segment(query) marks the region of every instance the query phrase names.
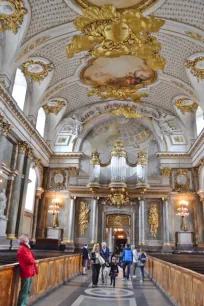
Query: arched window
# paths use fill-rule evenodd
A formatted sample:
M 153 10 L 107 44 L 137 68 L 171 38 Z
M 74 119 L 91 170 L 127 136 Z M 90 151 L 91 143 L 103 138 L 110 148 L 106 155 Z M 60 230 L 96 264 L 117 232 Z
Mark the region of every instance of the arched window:
M 41 107 L 38 112 L 36 127 L 36 128 L 42 137 L 44 136 L 44 132 L 45 126 L 46 116 L 45 112 L 42 107 Z
M 35 199 L 36 185 L 37 178 L 35 170 L 32 168 L 30 168 L 29 175 L 29 179 L 27 191 L 26 198 L 25 206 L 25 210 L 27 210 L 31 212 L 33 212 L 34 202 Z
M 25 99 L 26 95 L 27 87 L 27 83 L 24 75 L 21 71 L 21 70 L 17 68 L 16 73 L 13 89 L 12 95 L 13 97 L 16 101 L 18 105 L 21 109 L 22 111 L 24 108 Z
M 197 134 L 198 136 L 204 127 L 204 113 L 200 106 L 199 106 L 196 112 L 196 124 L 197 130 Z

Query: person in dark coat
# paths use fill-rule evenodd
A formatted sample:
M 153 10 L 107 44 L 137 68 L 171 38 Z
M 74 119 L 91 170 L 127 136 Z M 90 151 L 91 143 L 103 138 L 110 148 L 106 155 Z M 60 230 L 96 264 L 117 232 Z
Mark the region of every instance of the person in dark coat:
M 27 305 L 27 303 L 31 289 L 32 278 L 37 274 L 38 274 L 38 270 L 34 256 L 30 248 L 29 241 L 28 237 L 24 235 L 19 238 L 20 245 L 17 253 L 17 257 L 19 264 L 20 268 L 21 284 L 21 288 L 19 293 L 17 306 L 23 306 Z
M 86 270 L 88 262 L 88 246 L 89 245 L 85 244 L 82 250 L 83 255 L 82 256 L 82 262 L 83 270 L 82 275 L 87 275 Z
M 104 258 L 106 265 L 103 265 L 101 270 L 102 282 L 103 284 L 105 281 L 104 276 L 104 272 L 105 266 L 109 264 L 109 258 L 110 254 L 109 249 L 106 244 L 106 242 L 102 242 L 101 246 L 100 255 Z
M 110 275 L 109 273 L 111 281 L 110 286 L 113 284 L 114 289 L 115 287 L 116 278 L 118 275 L 119 271 L 118 266 L 116 262 L 116 257 L 114 256 L 111 257 L 110 270 Z

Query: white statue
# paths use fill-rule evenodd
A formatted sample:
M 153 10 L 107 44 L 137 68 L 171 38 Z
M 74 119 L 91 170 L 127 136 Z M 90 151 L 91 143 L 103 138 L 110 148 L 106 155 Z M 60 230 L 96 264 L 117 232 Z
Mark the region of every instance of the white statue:
M 5 193 L 5 189 L 2 189 L 0 192 L 0 217 L 3 216 L 4 216 L 4 211 L 6 207 L 6 205 L 7 199 Z
M 170 115 L 163 113 L 162 113 L 159 118 L 157 118 L 153 116 L 151 116 L 152 118 L 152 123 L 155 130 L 158 136 L 159 136 L 162 140 L 164 135 L 169 135 L 173 133 L 173 132 L 172 128 L 168 125 L 168 121 L 175 119 L 175 116 Z

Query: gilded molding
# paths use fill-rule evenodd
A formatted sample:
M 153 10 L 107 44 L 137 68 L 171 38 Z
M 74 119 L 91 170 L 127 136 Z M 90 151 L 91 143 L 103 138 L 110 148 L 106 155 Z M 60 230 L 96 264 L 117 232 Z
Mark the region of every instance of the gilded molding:
M 193 104 L 185 104 L 185 101 L 189 100 L 191 100 L 185 97 L 178 99 L 175 104 L 175 105 L 184 115 L 186 112 L 190 112 L 194 113 L 194 111 L 198 108 L 198 104 L 194 102 L 191 103 Z
M 39 38 L 27 46 L 20 54 L 17 59 L 17 61 L 21 59 L 25 56 L 30 52 L 33 52 L 34 49 L 43 44 L 43 43 L 51 38 L 51 36 L 47 36 L 49 35 L 45 36 Z
M 11 30 L 15 35 L 22 24 L 24 16 L 27 14 L 27 10 L 24 7 L 24 2 L 21 0 L 6 0 L 4 4 L 4 5 L 9 7 L 11 9 L 12 13 L 10 14 L 1 13 L 0 16 L 0 22 L 1 26 L 0 28 L 0 32 L 3 32 L 7 30 Z
M 201 79 L 202 81 L 204 78 L 204 69 L 202 68 L 198 68 L 197 65 L 200 61 L 204 61 L 204 57 L 203 56 L 199 56 L 201 57 L 198 57 L 193 60 L 186 60 L 185 67 L 190 69 L 191 73 L 195 76 L 196 76 L 198 81 Z
M 24 141 L 20 141 L 18 144 L 19 152 L 24 153 L 26 153 L 28 149 L 28 144 Z
M 4 117 L 4 116 L 0 114 L 0 130 L 2 130 L 4 136 L 8 136 L 8 135 L 13 128 L 14 127 L 10 124 L 8 122 Z
M 186 34 L 190 37 L 199 41 L 203 43 L 204 43 L 204 37 L 199 34 L 195 32 L 188 31 L 184 31 L 185 33 Z
M 41 61 L 37 61 L 31 60 L 24 63 L 23 63 L 22 67 L 22 71 L 24 74 L 24 75 L 28 77 L 32 80 L 40 83 L 43 80 L 47 77 L 49 72 L 51 72 L 54 68 L 54 67 L 53 63 L 45 64 L 45 63 Z M 35 69 L 35 65 L 38 69 L 38 71 L 37 72 L 33 70 L 33 66 Z
M 140 11 L 143 11 L 158 1 L 159 0 L 142 0 L 144 1 L 140 1 L 140 3 L 135 5 L 131 5 L 128 7 L 124 9 L 123 8 L 121 9 L 116 9 L 120 11 L 120 10 L 131 9 L 129 8 L 134 9 L 132 8 L 137 9 Z M 93 7 L 97 7 L 97 6 L 89 2 L 89 0 L 75 0 L 78 4 L 84 8 Z
M 51 187 L 54 189 L 64 189 L 67 187 L 65 186 L 66 180 L 66 173 L 64 169 L 56 169 L 52 171 L 51 182 Z
M 130 107 L 126 106 L 120 106 L 118 109 L 111 111 L 112 116 L 113 115 L 120 116 L 124 116 L 126 118 L 143 118 L 144 116 L 139 113 L 135 110 L 132 110 Z
M 49 102 L 41 107 L 44 109 L 45 112 L 46 110 L 49 115 L 51 113 L 57 115 L 62 109 L 65 105 L 66 105 L 64 101 L 58 100 L 52 100 L 54 101 L 50 101 L 50 103 L 54 103 L 57 105 L 49 105 Z
M 156 238 L 158 229 L 159 227 L 159 216 L 157 204 L 151 204 L 151 208 L 150 206 L 148 221 L 149 223 L 151 236 L 154 238 Z
M 170 177 L 171 175 L 171 171 L 173 170 L 169 167 L 164 167 L 166 168 L 161 168 L 162 176 Z
M 90 208 L 87 202 L 80 202 L 79 217 L 79 222 L 80 236 L 84 236 L 88 228 L 90 213 Z
M 45 101 L 55 93 L 61 89 L 66 85 L 68 84 L 66 83 L 60 83 L 60 84 L 53 87 L 43 98 L 42 102 L 43 102 Z

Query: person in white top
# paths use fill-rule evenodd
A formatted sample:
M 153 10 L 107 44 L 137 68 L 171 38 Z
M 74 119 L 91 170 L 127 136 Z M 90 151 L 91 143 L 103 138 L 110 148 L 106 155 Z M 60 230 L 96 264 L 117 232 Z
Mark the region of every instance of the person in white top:
M 133 276 L 131 277 L 136 278 L 136 268 L 138 264 L 138 251 L 136 245 L 133 250 Z

